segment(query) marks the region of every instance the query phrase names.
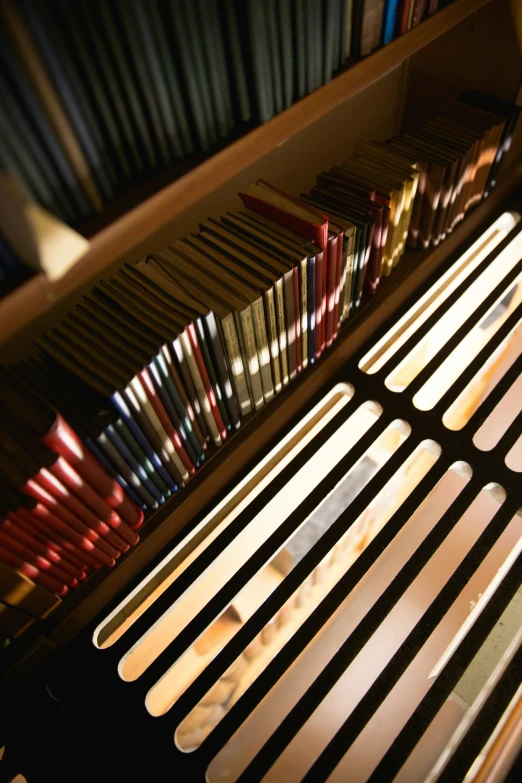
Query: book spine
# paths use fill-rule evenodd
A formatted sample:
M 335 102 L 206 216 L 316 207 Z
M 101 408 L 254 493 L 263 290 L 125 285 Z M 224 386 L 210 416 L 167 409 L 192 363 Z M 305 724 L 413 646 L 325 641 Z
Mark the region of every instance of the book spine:
M 413 11 L 411 21 L 411 26 L 412 28 L 418 25 L 422 20 L 426 12 L 427 0 L 413 0 Z
M 344 297 L 343 304 L 343 317 L 346 321 L 350 316 L 351 312 L 352 294 L 354 272 L 355 254 L 355 230 L 348 238 L 345 267 Z
M 369 260 L 364 282 L 364 292 L 372 296 L 376 293 L 380 278 L 380 270 L 381 262 L 380 255 L 382 236 L 381 218 L 375 215 L 375 225 L 370 253 Z
M 181 463 L 189 474 L 193 475 L 195 472 L 195 468 L 184 447 L 173 423 L 167 413 L 156 390 L 148 369 L 144 368 L 139 372 L 139 377 L 142 386 L 147 396 L 148 400 L 164 432 L 173 445 Z M 174 454 L 169 449 L 169 453 Z M 182 476 L 184 471 L 181 471 Z M 149 405 L 146 406 L 150 409 Z
M 307 257 L 307 305 L 308 327 L 308 360 L 309 364 L 315 363 L 315 256 Z
M 144 487 L 160 505 L 164 503 L 165 498 L 156 485 L 148 475 L 141 463 L 137 460 L 113 425 L 109 425 L 106 429 L 106 434 L 117 451 L 125 461 L 130 469 L 134 472 Z
M 94 547 L 91 543 L 86 541 L 83 548 L 63 535 L 60 529 L 60 525 L 64 525 L 63 521 L 56 517 L 41 503 L 37 503 L 35 507 L 30 510 L 23 508 L 18 509 L 17 513 L 31 530 L 54 543 L 55 547 L 61 547 L 81 561 L 83 565 L 95 569 L 100 568 L 101 563 L 94 553 Z M 54 517 L 55 525 L 53 526 L 50 519 Z M 88 549 L 90 544 L 91 550 Z
M 316 254 L 315 284 L 316 298 L 315 340 L 315 358 L 318 359 L 321 355 L 325 348 L 325 332 L 324 325 L 323 310 L 326 311 L 326 301 L 325 290 L 323 287 L 324 275 L 325 255 L 323 251 Z
M 100 449 L 105 453 L 107 457 L 115 466 L 126 481 L 135 491 L 148 508 L 156 510 L 159 506 L 159 503 L 149 491 L 143 486 L 141 481 L 138 476 L 124 458 L 105 432 L 96 437 L 96 441 Z
M 167 388 L 167 382 L 171 380 L 167 371 L 165 375 L 160 367 L 159 357 L 155 357 L 152 362 L 148 365 L 148 372 L 153 382 L 155 391 L 158 395 L 161 401 L 170 421 L 174 427 L 191 462 L 196 468 L 199 467 L 199 459 L 195 452 L 186 430 L 179 416 L 169 391 Z M 141 464 L 145 455 L 140 454 L 132 448 L 130 449 Z
M 0 530 L 11 539 L 20 543 L 35 554 L 47 559 L 51 563 L 65 572 L 72 578 L 82 581 L 86 579 L 86 573 L 80 568 L 55 550 L 54 546 L 23 529 L 23 525 L 21 525 L 18 516 L 15 512 L 11 512 L 7 518 L 3 520 L 0 526 Z
M 122 395 L 127 403 L 130 414 L 138 429 L 142 431 L 147 441 L 152 447 L 157 455 L 161 463 L 174 482 L 176 486 L 179 486 L 182 480 L 179 472 L 170 458 L 169 452 L 153 427 L 151 422 L 142 409 L 140 402 L 133 388 L 129 385 L 123 391 Z
M 45 468 L 42 468 L 34 479 L 27 483 L 36 485 L 57 502 L 57 514 L 64 516 L 64 509 L 68 510 L 67 519 L 68 523 L 77 524 L 78 528 L 91 530 L 91 540 L 97 541 L 98 545 L 114 557 L 119 552 L 124 551 L 128 548 L 119 536 L 113 533 L 107 525 L 95 515 L 72 493 Z
M 276 283 L 277 316 L 281 365 L 282 379 L 283 386 L 286 386 L 289 382 L 288 362 L 287 343 L 287 335 L 285 319 L 284 301 L 283 280 L 279 279 Z
M 247 383 L 246 377 L 233 315 L 229 314 L 225 318 L 221 319 L 221 328 L 224 342 L 228 356 L 228 361 L 236 395 L 242 416 L 248 414 L 251 410 L 251 401 Z
M 185 330 L 179 337 L 185 358 L 194 386 L 199 404 L 204 417 L 207 428 L 216 446 L 220 446 L 222 443 L 221 435 L 214 418 L 209 398 L 208 399 L 194 355 L 191 343 L 188 335 Z
M 299 270 L 297 266 L 293 270 L 292 278 L 293 282 L 294 309 L 296 340 L 296 368 L 298 375 L 302 370 L 302 348 L 301 325 L 301 306 L 300 295 Z
M 221 439 L 226 439 L 227 435 L 226 427 L 220 412 L 214 389 L 212 386 L 203 357 L 196 330 L 193 321 L 187 328 L 184 334 L 188 336 L 193 355 L 203 386 L 210 409 Z
M 204 450 L 207 444 L 196 418 L 195 413 L 189 400 L 182 381 L 175 365 L 171 351 L 167 345 L 162 347 L 159 355 L 163 356 L 171 382 L 168 386 L 169 389 L 173 388 L 175 392 L 173 399 L 175 406 L 179 405 L 178 412 L 188 433 L 193 436 L 192 442 L 194 447 L 198 453 L 200 459 L 204 459 Z M 174 345 L 171 350 L 174 351 Z
M 399 8 L 399 0 L 387 0 L 385 12 L 383 31 L 382 44 L 389 44 L 393 38 L 397 24 L 397 20 Z
M 143 502 L 139 496 L 118 472 L 99 447 L 93 440 L 87 438 L 85 442 L 87 447 L 105 468 L 121 486 L 124 490 L 138 507 L 145 511 L 147 510 L 147 506 Z M 173 487 L 173 491 L 177 491 L 177 485 L 172 482 Z
M 0 560 L 21 573 L 31 579 L 36 583 L 61 597 L 65 596 L 69 592 L 69 588 L 58 580 L 44 573 L 38 568 L 25 560 L 18 555 L 13 554 L 10 550 L 0 546 Z
M 131 545 L 136 544 L 139 539 L 136 533 L 132 531 L 116 512 L 109 507 L 90 486 L 74 469 L 61 455 L 49 469 L 57 478 L 79 495 L 85 504 L 102 520 Z
M 265 293 L 265 311 L 267 314 L 267 320 L 269 347 L 271 358 L 272 374 L 274 385 L 274 390 L 275 394 L 279 393 L 282 387 L 281 371 L 279 353 L 279 345 L 277 329 L 276 312 L 274 292 L 274 286 Z
M 247 360 L 247 364 L 250 380 L 252 397 L 255 409 L 261 408 L 264 404 L 262 385 L 260 374 L 259 359 L 256 346 L 253 320 L 250 306 L 247 306 L 244 310 L 239 313 L 240 331 L 240 340 L 242 344 L 242 352 Z
M 409 17 L 410 13 L 410 8 L 414 0 L 400 0 L 398 15 L 398 29 L 399 35 L 405 34 L 408 30 Z
M 204 441 L 208 441 L 210 437 L 207 429 L 206 420 L 202 410 L 199 398 L 197 394 L 193 380 L 188 368 L 187 361 L 183 351 L 180 339 L 176 338 L 172 343 L 174 354 L 186 394 L 188 398 L 200 431 Z
M 225 358 L 224 350 L 216 318 L 211 310 L 205 318 L 205 328 L 210 341 L 211 348 L 216 368 L 216 372 L 220 380 L 221 386 L 228 415 L 232 428 L 237 429 L 240 425 L 239 412 Z
M 326 347 L 330 347 L 333 341 L 335 298 L 336 272 L 337 260 L 337 246 L 338 236 L 330 238 L 328 242 L 327 263 L 326 298 L 325 331 Z
M 258 353 L 261 379 L 265 403 L 274 396 L 274 388 L 271 370 L 271 359 L 266 330 L 265 315 L 262 296 L 254 302 L 251 305 L 255 336 Z
M 169 488 L 174 492 L 177 488 L 177 484 L 165 467 L 161 460 L 159 455 L 153 447 L 132 414 L 129 405 L 121 393 L 115 393 L 112 397 L 112 401 L 116 409 L 130 431 L 153 464 L 156 470 L 158 470 Z M 110 468 L 109 471 L 119 483 L 122 477 L 114 475 L 113 471 Z M 94 453 L 97 457 L 96 451 L 100 449 L 97 447 Z M 106 468 L 105 462 L 102 462 Z
M 32 522 L 27 522 L 21 513 L 24 509 L 20 508 L 14 515 L 11 511 L 10 517 L 16 519 L 16 525 L 19 530 L 23 531 L 37 540 L 52 548 L 65 559 L 75 566 L 81 571 L 87 572 L 93 568 L 99 567 L 98 563 L 81 552 L 68 542 L 66 546 L 58 540 L 58 537 L 43 532 L 41 528 Z
M 298 272 L 300 293 L 301 299 L 300 303 L 301 325 L 301 335 L 302 369 L 306 369 L 308 365 L 308 303 L 308 287 L 307 264 L 308 260 L 305 256 L 301 261 L 299 265 Z
M 232 427 L 228 416 L 228 412 L 225 403 L 224 392 L 221 385 L 221 382 L 216 372 L 216 364 L 210 349 L 210 344 L 204 326 L 203 319 L 200 317 L 194 321 L 194 325 L 197 335 L 197 341 L 209 379 L 211 387 L 214 391 L 216 402 L 222 419 L 227 432 L 231 431 Z
M 285 316 L 288 340 L 287 346 L 289 378 L 291 382 L 297 375 L 297 365 L 296 360 L 297 356 L 296 347 L 296 320 L 294 304 L 293 270 L 284 274 L 284 288 Z
M 333 320 L 333 340 L 337 339 L 340 325 L 340 306 L 341 284 L 342 271 L 343 249 L 344 237 L 343 233 L 339 233 L 337 240 L 337 257 L 335 279 L 334 317 Z
M 64 534 L 71 542 L 84 548 L 94 556 L 101 564 L 113 566 L 115 561 L 114 554 L 118 554 L 115 548 L 104 542 L 101 535 L 79 520 L 72 514 L 48 492 L 35 481 L 29 480 L 21 489 L 26 494 L 34 498 L 51 512 L 43 521 L 46 525 L 50 524 Z
M 142 512 L 126 497 L 121 488 L 96 460 L 90 452 L 86 450 L 77 435 L 60 415 L 56 414 L 55 421 L 49 430 L 41 439 L 50 449 L 64 457 L 78 472 L 99 494 L 111 508 L 115 509 L 131 528 L 135 529 L 143 523 L 144 517 Z
M 187 472 L 176 453 L 174 446 L 164 429 L 149 400 L 139 377 L 135 376 L 126 388 L 125 393 L 131 401 L 142 425 L 146 429 L 151 441 L 156 444 L 160 454 L 169 471 L 179 482 L 189 478 Z

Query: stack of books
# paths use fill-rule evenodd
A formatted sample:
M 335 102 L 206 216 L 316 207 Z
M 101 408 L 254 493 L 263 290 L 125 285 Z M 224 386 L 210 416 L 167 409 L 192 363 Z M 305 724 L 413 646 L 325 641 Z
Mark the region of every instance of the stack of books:
M 101 210 L 125 189 L 196 155 L 207 153 L 251 126 L 265 121 L 330 80 L 350 58 L 363 56 L 437 10 L 438 0 L 291 0 L 172 0 L 163 3 L 140 0 L 94 0 L 83 2 L 25 0 L 0 5 L 0 44 L 2 100 L 0 110 L 3 141 L 1 153 L 2 168 L 19 175 L 32 199 L 66 222 L 73 225 Z
M 4 370 L 0 375 L 2 410 L 0 414 L 0 515 L 0 560 L 61 596 L 84 580 L 90 571 L 104 565 L 113 566 L 118 556 L 140 541 L 136 531 L 143 523 L 144 516 L 116 481 L 110 476 L 61 415 L 52 409 L 31 391 L 31 385 L 37 384 L 39 378 L 34 374 L 27 384 L 22 373 L 15 375 Z
M 140 512 L 156 509 L 188 482 L 205 460 L 209 444 L 220 446 L 240 425 L 243 417 L 262 407 L 324 354 L 337 338 L 343 323 L 358 312 L 365 294 L 371 296 L 402 259 L 406 248 L 428 248 L 441 242 L 491 187 L 519 110 L 472 91 L 414 132 L 382 142 L 360 142 L 351 158 L 318 175 L 314 189 L 297 199 L 261 179 L 241 193 L 242 209 L 201 223 L 198 231 L 100 281 L 61 320 L 36 340 L 32 354 L 0 373 L 0 391 L 7 404 L 0 421 L 0 448 L 14 459 L 1 478 L 9 491 L 8 530 L 36 510 L 15 505 L 26 495 L 39 505 L 57 504 L 66 523 L 71 513 L 94 531 L 109 558 L 122 549 L 123 532 L 141 523 Z M 48 432 L 66 419 L 68 453 L 48 441 Z M 71 479 L 63 465 L 56 474 L 56 453 L 86 480 Z M 118 509 L 106 499 L 118 490 Z

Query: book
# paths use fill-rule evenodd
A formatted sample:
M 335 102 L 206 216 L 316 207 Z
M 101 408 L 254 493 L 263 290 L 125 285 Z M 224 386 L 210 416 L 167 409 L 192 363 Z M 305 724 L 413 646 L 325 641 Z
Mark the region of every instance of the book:
M 283 192 L 263 181 L 259 180 L 256 186 L 250 186 L 247 193 L 239 193 L 240 197 L 246 207 L 254 211 L 310 241 L 317 245 L 323 253 L 322 263 L 318 264 L 316 259 L 316 296 L 322 307 L 316 309 L 315 319 L 316 339 L 316 359 L 324 352 L 326 341 L 326 281 L 328 277 L 328 221 L 319 211 L 306 206 L 300 201 L 289 196 Z

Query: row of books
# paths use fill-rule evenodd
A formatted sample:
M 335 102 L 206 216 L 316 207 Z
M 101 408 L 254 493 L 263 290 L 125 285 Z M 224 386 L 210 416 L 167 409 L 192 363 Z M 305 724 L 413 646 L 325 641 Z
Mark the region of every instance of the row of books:
M 147 3 L 142 0 L 80 0 L 73 4 L 63 0 L 42 3 L 32 0 L 0 4 L 1 103 L 0 108 L 3 141 L 0 158 L 1 167 L 21 177 L 31 198 L 71 225 L 101 210 L 123 190 L 192 156 L 215 148 L 234 133 L 268 119 L 328 81 L 345 63 L 347 58 L 366 54 L 436 9 L 437 0 L 408 0 L 400 5 L 396 0 L 181 0 Z
M 349 0 L 347 22 L 349 26 L 347 56 L 357 57 L 366 56 L 379 46 L 390 43 L 392 39 L 404 34 L 418 25 L 426 18 L 434 14 L 440 7 L 450 3 L 437 0 Z
M 258 410 L 316 361 L 335 341 L 344 322 L 359 309 L 364 294 L 374 295 L 383 276 L 389 276 L 408 248 L 425 248 L 439 243 L 491 187 L 518 113 L 517 108 L 478 93 L 469 93 L 416 131 L 384 142 L 359 143 L 350 159 L 320 174 L 312 191 L 296 199 L 261 179 L 240 194 L 244 208 L 201 223 L 198 234 L 192 234 L 98 282 L 62 320 L 36 340 L 33 354 L 0 373 L 0 391 L 6 402 L 0 421 L 0 448 L 7 466 L 0 476 L 6 487 L 8 538 L 22 521 L 52 513 L 64 525 L 90 526 L 89 542 L 105 553 L 104 565 L 121 550 L 122 532 L 141 524 L 140 512 L 154 510 L 185 485 L 204 462 L 210 442 L 219 447 L 252 410 Z M 65 426 L 75 447 L 66 454 L 47 441 L 49 431 Z M 119 489 L 118 510 L 106 500 Z M 6 544 L 0 526 L 0 546 Z M 44 544 L 54 550 L 55 541 Z

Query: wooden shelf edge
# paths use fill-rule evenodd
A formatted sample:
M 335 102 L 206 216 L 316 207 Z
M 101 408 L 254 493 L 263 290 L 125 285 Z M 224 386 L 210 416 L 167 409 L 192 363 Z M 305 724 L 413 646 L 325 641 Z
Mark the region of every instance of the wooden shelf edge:
M 164 225 L 183 213 L 222 184 L 304 129 L 467 18 L 492 0 L 455 0 L 451 5 L 437 13 L 409 32 L 356 63 L 325 85 L 227 147 L 148 199 L 94 237 L 88 252 L 61 280 L 52 283 L 39 274 L 0 302 L 0 344 L 10 339 L 56 303 L 139 246 Z

